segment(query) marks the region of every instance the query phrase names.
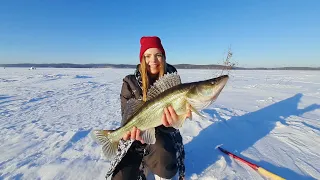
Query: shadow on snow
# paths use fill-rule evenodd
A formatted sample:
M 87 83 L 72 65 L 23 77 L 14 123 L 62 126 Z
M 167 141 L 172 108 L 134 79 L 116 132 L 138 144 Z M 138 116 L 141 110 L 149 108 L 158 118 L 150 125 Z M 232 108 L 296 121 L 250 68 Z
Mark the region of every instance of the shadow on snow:
M 284 119 L 292 115 L 297 116 L 320 108 L 320 104 L 313 104 L 303 109 L 298 109 L 298 104 L 303 94 L 299 93 L 292 97 L 273 104 L 254 112 L 251 112 L 241 116 L 233 116 L 230 120 L 226 120 L 219 116 L 215 110 L 209 109 L 204 110 L 204 112 L 209 113 L 212 117 L 216 116 L 219 121 L 214 123 L 201 131 L 198 136 L 194 137 L 190 142 L 185 145 L 186 155 L 186 176 L 189 177 L 194 173 L 199 174 L 211 165 L 216 162 L 221 155 L 223 155 L 216 147 L 222 144 L 225 148 L 231 152 L 237 151 L 238 154 L 252 146 L 258 141 L 270 133 L 275 127 L 277 122 L 287 125 Z M 255 162 L 245 157 L 243 157 L 276 174 L 288 179 L 311 179 L 311 178 L 297 173 L 290 169 L 283 167 L 279 167 L 264 161 Z

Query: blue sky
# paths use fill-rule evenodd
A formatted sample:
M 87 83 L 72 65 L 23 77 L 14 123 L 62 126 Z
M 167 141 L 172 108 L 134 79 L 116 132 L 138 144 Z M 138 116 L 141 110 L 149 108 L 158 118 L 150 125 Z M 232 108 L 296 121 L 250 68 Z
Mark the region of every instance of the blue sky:
M 241 66 L 256 67 L 303 66 L 320 67 L 320 1 L 316 0 L 299 1 L 293 0 L 253 0 L 249 1 L 229 0 L 214 1 L 208 0 L 195 1 L 191 0 L 176 0 L 148 1 L 144 0 L 92 1 L 59 0 L 55 1 L 31 0 L 13 0 L 2 2 L 0 8 L 0 63 L 122 63 L 135 64 L 139 62 L 140 37 L 146 35 L 156 35 L 161 38 L 167 55 L 167 61 L 172 64 L 182 63 L 201 64 L 221 64 L 226 55 L 229 46 L 234 53 L 232 61 Z

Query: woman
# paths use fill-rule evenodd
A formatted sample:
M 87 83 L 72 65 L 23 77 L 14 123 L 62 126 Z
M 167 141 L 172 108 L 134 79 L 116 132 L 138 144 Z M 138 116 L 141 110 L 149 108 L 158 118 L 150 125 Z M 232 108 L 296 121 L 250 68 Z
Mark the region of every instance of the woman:
M 112 179 L 116 180 L 129 179 L 145 179 L 145 175 L 147 174 L 147 169 L 158 176 L 165 179 L 171 179 L 177 172 L 179 169 L 179 179 L 183 179 L 185 170 L 184 165 L 184 149 L 181 136 L 179 130 L 172 128 L 171 124 L 178 120 L 177 114 L 173 108 L 170 105 L 167 109 L 166 107 L 162 116 L 162 125 L 155 128 L 156 130 L 156 144 L 145 144 L 141 138 L 140 134 L 140 130 L 134 127 L 131 131 L 124 135 L 123 140 L 120 141 L 117 156 L 111 164 L 111 168 L 108 173 L 107 177 L 112 174 Z M 135 73 L 132 75 L 128 75 L 124 78 L 120 97 L 121 99 L 121 108 L 122 116 L 124 113 L 125 105 L 129 99 L 133 98 L 145 100 L 146 102 L 147 92 L 151 85 L 160 77 L 167 73 L 172 73 L 177 72 L 176 68 L 166 62 L 165 51 L 158 36 L 143 36 L 140 41 L 140 64 L 138 64 Z M 190 109 L 185 117 L 189 117 L 192 115 Z M 121 125 L 123 125 L 127 122 L 122 122 Z

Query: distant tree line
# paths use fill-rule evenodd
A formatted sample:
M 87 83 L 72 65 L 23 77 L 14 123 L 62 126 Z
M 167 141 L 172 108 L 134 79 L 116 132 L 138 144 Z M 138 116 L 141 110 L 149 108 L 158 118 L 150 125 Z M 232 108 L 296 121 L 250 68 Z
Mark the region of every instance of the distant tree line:
M 23 68 L 24 67 L 28 68 L 32 67 L 41 68 L 136 68 L 136 65 L 126 64 L 74 64 L 70 63 L 40 64 L 24 63 L 21 63 L 17 64 L 0 64 L 0 67 L 19 67 Z M 320 67 L 287 67 L 267 68 L 260 67 L 258 68 L 250 68 L 231 66 L 218 65 L 212 64 L 206 65 L 184 64 L 174 64 L 175 67 L 179 69 L 222 69 L 243 70 L 320 70 Z

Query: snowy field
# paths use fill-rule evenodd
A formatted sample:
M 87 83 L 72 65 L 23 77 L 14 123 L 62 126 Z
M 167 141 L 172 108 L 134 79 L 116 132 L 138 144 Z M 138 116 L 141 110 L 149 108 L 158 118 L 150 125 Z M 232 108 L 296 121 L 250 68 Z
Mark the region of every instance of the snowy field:
M 246 165 L 221 153 L 216 147 L 220 145 L 224 148 L 284 178 L 297 180 L 310 179 L 320 179 L 320 71 L 255 71 L 236 71 L 224 72 L 230 75 L 229 81 L 216 102 L 203 111 L 207 118 L 203 119 L 193 113 L 193 121 L 187 120 L 181 129 L 186 151 L 186 179 L 266 179 Z M 134 69 L 69 69 L 39 68 L 33 71 L 26 68 L 0 68 L 0 179 L 103 179 L 110 165 L 108 160 L 104 159 L 101 152 L 101 147 L 92 140 L 89 132 L 93 129 L 113 129 L 119 126 L 120 120 L 120 101 L 119 96 L 123 78 L 127 73 L 132 73 Z M 221 70 L 186 70 L 178 69 L 183 82 L 203 80 L 221 74 Z

